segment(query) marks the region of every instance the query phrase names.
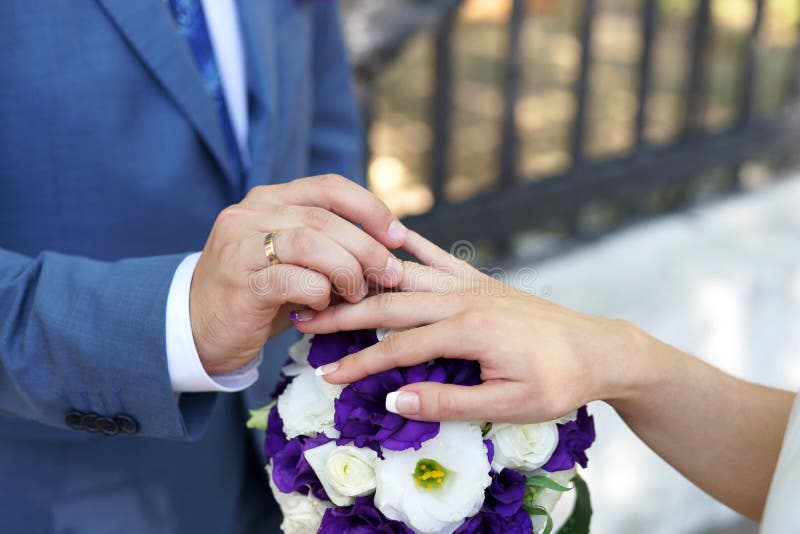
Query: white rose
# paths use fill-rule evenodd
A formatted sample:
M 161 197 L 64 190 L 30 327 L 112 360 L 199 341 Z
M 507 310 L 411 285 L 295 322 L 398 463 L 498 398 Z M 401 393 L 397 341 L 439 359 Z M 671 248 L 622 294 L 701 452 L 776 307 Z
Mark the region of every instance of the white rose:
M 504 467 L 529 473 L 545 464 L 551 457 L 559 441 L 558 430 L 555 421 L 535 424 L 513 424 L 503 423 L 493 424 L 486 437 L 492 440 L 494 447 L 494 458 L 492 464 L 492 468 L 499 473 Z
M 535 505 L 545 508 L 548 512 L 552 514 L 565 492 L 561 492 L 545 488 L 542 488 L 534 502 Z M 576 473 L 576 468 L 551 473 L 541 470 L 537 470 L 533 475 L 540 476 L 546 476 L 558 484 L 565 487 L 571 487 L 570 483 Z M 535 532 L 542 532 L 546 524 L 546 518 L 543 516 L 531 516 Z
M 292 361 L 282 368 L 283 374 L 289 377 L 294 377 L 298 375 L 309 366 L 308 361 L 308 356 L 310 351 L 312 335 L 307 334 L 289 348 L 288 353 Z
M 320 377 L 315 375 L 314 369 L 309 366 L 297 375 L 278 398 L 277 403 L 278 412 L 283 422 L 284 432 L 289 439 L 302 435 L 315 435 L 320 432 L 326 433 L 331 432 L 334 421 L 334 402 L 345 386 L 330 384 Z
M 491 482 L 487 453 L 480 427 L 466 422 L 441 422 L 439 434 L 434 438 L 424 442 L 419 450 L 409 449 L 398 451 L 383 450 L 384 460 L 376 462 L 377 484 L 375 496 L 375 506 L 388 518 L 401 521 L 418 533 L 425 534 L 452 534 L 466 519 L 479 511 L 484 501 L 484 490 Z
M 284 534 L 307 534 L 317 532 L 324 514 L 328 507 L 324 502 L 314 497 L 311 493 L 304 495 L 296 492 L 290 493 L 282 493 L 275 485 L 272 478 L 272 469 L 271 464 L 266 467 L 271 490 L 281 510 L 283 517 L 281 528 Z
M 305 451 L 305 457 L 319 479 L 331 501 L 338 506 L 349 506 L 353 504 L 355 497 L 368 495 L 374 492 L 376 485 L 376 478 L 374 464 L 377 459 L 377 455 L 373 450 L 366 448 L 359 448 L 351 445 L 337 446 L 333 441 Z

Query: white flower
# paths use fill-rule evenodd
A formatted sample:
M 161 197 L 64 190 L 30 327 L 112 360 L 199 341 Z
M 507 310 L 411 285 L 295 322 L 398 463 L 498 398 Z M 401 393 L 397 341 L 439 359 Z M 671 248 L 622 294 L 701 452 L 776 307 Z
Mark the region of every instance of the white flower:
M 542 507 L 552 514 L 561 498 L 566 493 L 544 488 L 543 487 L 535 500 L 534 504 Z M 537 470 L 533 475 L 540 476 L 546 476 L 558 484 L 565 487 L 571 487 L 570 483 L 576 473 L 576 468 L 551 473 L 541 470 Z M 546 524 L 546 518 L 543 516 L 531 516 L 535 532 L 542 532 Z
M 307 363 L 308 357 L 311 347 L 311 341 L 314 335 L 306 334 L 298 341 L 289 347 L 288 353 L 290 357 L 294 362 L 302 364 Z
M 535 505 L 541 506 L 552 513 L 556 505 L 565 493 L 543 487 L 534 502 Z M 536 476 L 546 476 L 558 484 L 571 489 L 571 481 L 574 477 L 576 473 L 576 468 L 551 473 L 543 470 L 538 470 L 533 474 Z
M 493 424 L 486 437 L 492 440 L 495 454 L 492 464 L 493 469 L 498 472 L 505 468 L 518 470 L 529 473 L 545 464 L 550 458 L 556 448 L 559 438 L 558 431 L 555 421 L 535 424 L 515 424 L 501 423 Z
M 334 441 L 305 451 L 305 457 L 319 479 L 331 501 L 338 506 L 349 506 L 353 504 L 355 497 L 368 495 L 374 492 L 376 485 L 376 480 L 374 464 L 377 459 L 377 455 L 373 450 L 366 448 L 359 448 L 351 445 L 337 446 Z
M 474 424 L 463 422 L 446 422 L 441 424 L 438 436 L 423 443 L 419 450 L 408 449 L 401 451 L 382 450 L 385 460 L 376 462 L 377 482 L 375 505 L 386 517 L 404 522 L 418 533 L 427 534 L 450 534 L 462 524 L 464 519 L 478 512 L 484 501 L 484 490 L 491 482 L 487 452 L 480 428 Z
M 308 361 L 308 356 L 310 351 L 312 335 L 307 334 L 289 348 L 288 353 L 292 361 L 282 368 L 283 374 L 289 377 L 294 377 L 298 375 L 309 366 Z
M 283 517 L 281 528 L 284 534 L 305 534 L 314 533 L 318 531 L 323 516 L 328 506 L 322 501 L 314 497 L 311 493 L 304 495 L 296 492 L 292 493 L 282 493 L 275 485 L 272 478 L 272 467 L 270 463 L 266 468 L 271 490 L 281 510 Z
M 334 402 L 345 386 L 330 384 L 315 374 L 314 369 L 309 366 L 297 375 L 278 398 L 277 402 L 278 412 L 283 422 L 285 435 L 290 439 L 302 435 L 314 435 L 319 432 L 327 433 L 331 431 L 334 421 Z

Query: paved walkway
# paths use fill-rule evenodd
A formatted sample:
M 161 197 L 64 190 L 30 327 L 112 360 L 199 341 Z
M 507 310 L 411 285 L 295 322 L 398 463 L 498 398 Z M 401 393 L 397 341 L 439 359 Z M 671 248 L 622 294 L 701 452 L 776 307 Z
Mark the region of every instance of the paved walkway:
M 587 312 L 628 319 L 661 339 L 697 355 L 735 375 L 770 385 L 795 390 L 800 389 L 800 175 L 762 190 L 640 225 L 545 262 L 524 266 L 538 270 L 537 279 L 526 285 L 538 294 L 549 294 L 552 300 Z M 755 533 L 755 527 L 698 490 L 641 444 L 607 405 L 594 405 L 599 441 L 590 454 L 590 468 L 586 474 L 592 488 L 596 511 L 593 532 L 597 534 Z

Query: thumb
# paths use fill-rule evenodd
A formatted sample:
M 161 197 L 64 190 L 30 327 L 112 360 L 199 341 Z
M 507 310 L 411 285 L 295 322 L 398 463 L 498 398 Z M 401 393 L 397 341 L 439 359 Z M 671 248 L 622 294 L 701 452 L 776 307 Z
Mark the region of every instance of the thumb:
M 442 422 L 454 420 L 467 421 L 479 420 L 484 421 L 495 421 L 505 419 L 512 415 L 503 413 L 504 407 L 512 405 L 508 401 L 509 389 L 493 381 L 474 386 L 466 386 L 428 382 L 421 382 L 405 386 L 399 390 L 388 394 L 386 398 L 386 410 L 414 420 Z

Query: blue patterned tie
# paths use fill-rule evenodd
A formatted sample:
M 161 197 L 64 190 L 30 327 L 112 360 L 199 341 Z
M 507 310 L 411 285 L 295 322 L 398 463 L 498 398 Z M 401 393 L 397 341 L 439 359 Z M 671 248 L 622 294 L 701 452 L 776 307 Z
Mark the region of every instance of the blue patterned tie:
M 202 5 L 200 0 L 169 0 L 168 2 L 180 32 L 187 42 L 191 50 L 195 64 L 200 74 L 206 90 L 213 100 L 220 122 L 228 153 L 234 169 L 241 178 L 244 173 L 244 166 L 228 109 L 219 69 L 216 63 L 213 47 Z

